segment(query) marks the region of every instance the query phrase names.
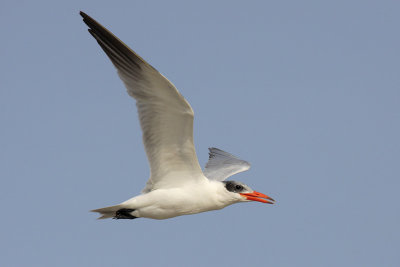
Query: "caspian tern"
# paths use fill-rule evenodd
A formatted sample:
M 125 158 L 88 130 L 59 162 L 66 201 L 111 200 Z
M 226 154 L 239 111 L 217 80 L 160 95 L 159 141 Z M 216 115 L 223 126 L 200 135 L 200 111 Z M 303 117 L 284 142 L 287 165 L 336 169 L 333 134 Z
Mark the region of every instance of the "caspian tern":
M 173 84 L 109 31 L 87 14 L 80 12 L 84 22 L 87 24 L 89 33 L 93 36 L 117 69 L 118 75 L 126 86 L 128 94 L 136 100 L 140 123 L 143 134 L 143 141 L 150 166 L 150 177 L 141 194 L 117 205 L 93 210 L 101 215 L 99 219 L 111 218 L 118 219 L 133 219 L 142 217 L 156 219 L 162 219 L 220 209 L 235 203 L 252 201 L 273 204 L 274 200 L 269 196 L 255 191 L 245 184 L 235 181 L 224 181 L 229 177 L 237 173 L 250 169 L 250 164 L 228 153 L 216 148 L 209 148 L 209 159 L 203 172 L 199 165 L 193 141 L 193 122 L 194 114 L 190 105 L 178 91 Z

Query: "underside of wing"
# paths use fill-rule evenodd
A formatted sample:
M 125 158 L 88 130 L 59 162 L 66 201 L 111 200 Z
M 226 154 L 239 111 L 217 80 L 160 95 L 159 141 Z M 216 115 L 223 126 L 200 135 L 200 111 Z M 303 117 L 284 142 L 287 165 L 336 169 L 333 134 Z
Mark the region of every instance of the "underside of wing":
M 194 114 L 192 108 L 171 82 L 145 61 L 109 31 L 85 13 L 81 12 L 84 21 L 88 26 L 90 32 L 118 70 L 118 74 L 124 83 L 130 96 L 136 99 L 140 123 L 143 133 L 143 140 L 147 156 L 150 163 L 151 176 L 146 185 L 145 192 L 158 188 L 174 187 L 201 176 L 202 172 L 198 162 L 193 142 L 193 120 Z
M 204 171 L 204 175 L 208 178 L 214 180 L 222 181 L 226 179 L 231 176 L 240 172 L 246 171 L 250 168 L 250 164 L 246 161 L 242 160 L 231 154 L 217 148 L 209 148 L 209 159 L 205 167 Z

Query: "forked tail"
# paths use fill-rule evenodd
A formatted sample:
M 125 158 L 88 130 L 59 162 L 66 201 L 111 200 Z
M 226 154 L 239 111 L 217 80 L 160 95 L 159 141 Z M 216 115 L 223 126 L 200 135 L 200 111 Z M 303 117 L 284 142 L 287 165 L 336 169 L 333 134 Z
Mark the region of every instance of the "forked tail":
M 97 219 L 105 219 L 109 218 L 120 219 L 133 219 L 138 218 L 132 215 L 132 212 L 136 211 L 133 209 L 124 208 L 123 204 L 119 204 L 119 205 L 112 206 L 93 210 L 90 211 L 94 212 L 98 212 L 101 216 Z

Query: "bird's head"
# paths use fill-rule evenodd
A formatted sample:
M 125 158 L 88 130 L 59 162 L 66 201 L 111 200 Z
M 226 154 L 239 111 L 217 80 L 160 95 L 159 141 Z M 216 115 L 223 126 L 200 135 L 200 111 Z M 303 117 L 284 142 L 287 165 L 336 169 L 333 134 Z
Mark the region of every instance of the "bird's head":
M 257 192 L 253 190 L 248 186 L 240 182 L 236 181 L 224 181 L 223 183 L 225 187 L 225 188 L 228 192 L 228 194 L 238 202 L 256 201 L 264 203 L 273 204 L 275 203 L 275 200 L 268 196 L 264 194 Z

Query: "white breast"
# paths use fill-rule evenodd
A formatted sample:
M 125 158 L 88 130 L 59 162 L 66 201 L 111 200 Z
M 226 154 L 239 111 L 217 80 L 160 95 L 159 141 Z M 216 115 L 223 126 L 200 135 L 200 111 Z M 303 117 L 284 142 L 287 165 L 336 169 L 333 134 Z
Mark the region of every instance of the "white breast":
M 131 208 L 136 210 L 131 214 L 137 217 L 142 217 L 156 219 L 165 219 L 182 215 L 186 215 L 224 208 L 228 205 L 233 204 L 232 200 L 227 198 L 224 191 L 226 191 L 221 182 L 206 180 L 203 183 L 191 184 L 184 187 L 167 189 L 159 189 L 133 198 L 123 203 L 127 207 Z

